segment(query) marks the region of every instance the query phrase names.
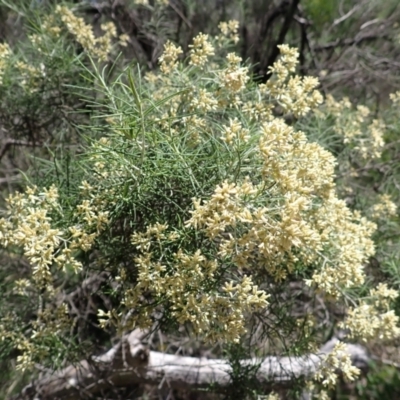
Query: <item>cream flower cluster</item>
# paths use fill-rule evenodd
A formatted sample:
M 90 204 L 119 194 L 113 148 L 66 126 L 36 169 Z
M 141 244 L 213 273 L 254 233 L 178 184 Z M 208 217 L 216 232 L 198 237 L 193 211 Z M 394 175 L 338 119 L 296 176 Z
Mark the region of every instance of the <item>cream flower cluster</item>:
M 390 304 L 399 296 L 398 291 L 388 288 L 386 284 L 380 283 L 376 288 L 370 290 L 370 297 L 360 302 L 358 306 L 349 308 L 346 319 L 339 325 L 343 328 L 347 329 L 350 338 L 356 338 L 366 342 L 371 339 L 390 340 L 400 337 L 399 318 L 394 311 L 390 309 Z
M 245 331 L 245 314 L 264 309 L 268 304 L 268 295 L 253 284 L 251 277 L 245 275 L 241 280 L 227 281 L 217 290 L 211 288 L 216 275 L 221 267 L 216 260 L 208 260 L 199 249 L 190 255 L 179 249 L 169 260 L 161 261 L 162 257 L 168 251 L 166 247 L 179 238 L 178 234 L 174 232 L 166 233 L 168 227 L 164 224 L 157 224 L 149 227 L 142 233 L 135 233 L 132 237 L 132 244 L 140 250 L 141 254 L 134 260 L 138 270 L 138 283 L 133 289 L 126 292 L 124 303 L 130 309 L 147 308 L 146 312 L 132 317 L 133 321 L 141 326 L 151 324 L 151 320 L 143 320 L 143 315 L 149 315 L 155 301 L 151 301 L 146 307 L 145 293 L 151 293 L 155 299 L 164 298 L 169 304 L 172 316 L 181 324 L 190 323 L 195 333 L 203 336 L 208 340 L 213 342 L 220 340 L 237 342 Z M 207 284 L 210 288 L 205 291 Z
M 19 71 L 21 77 L 20 84 L 27 90 L 31 92 L 37 91 L 39 86 L 40 80 L 46 78 L 46 73 L 44 65 L 42 63 L 38 68 L 21 61 L 16 61 L 15 66 Z
M 278 281 L 286 278 L 288 272 L 292 271 L 296 262 L 301 261 L 308 264 L 321 263 L 321 268 L 316 270 L 311 280 L 307 281 L 310 285 L 315 284 L 326 292 L 337 296 L 339 287 L 348 287 L 362 283 L 364 279 L 363 265 L 368 255 L 373 254 L 374 248 L 370 236 L 375 226 L 362 219 L 357 219 L 347 208 L 344 203 L 334 197 L 333 192 L 317 210 L 312 210 L 312 200 L 300 193 L 292 192 L 285 195 L 284 199 L 257 207 L 249 207 L 259 196 L 262 186 L 255 186 L 248 180 L 241 185 L 230 184 L 226 182 L 216 189 L 210 200 L 204 201 L 195 200 L 193 214 L 187 225 L 196 229 L 204 230 L 208 237 L 219 244 L 219 257 L 230 257 L 235 265 L 241 269 L 262 268 Z M 323 254 L 323 247 L 330 247 L 330 253 Z M 275 186 L 275 197 L 279 193 Z
M 14 343 L 15 347 L 19 350 L 20 355 L 17 356 L 16 370 L 25 370 L 30 369 L 35 365 L 35 360 L 50 356 L 53 350 L 52 346 L 46 346 L 40 345 L 41 340 L 45 340 L 50 337 L 55 339 L 70 327 L 70 321 L 68 315 L 68 308 L 66 304 L 62 304 L 59 306 L 49 306 L 44 309 L 40 308 L 38 311 L 36 320 L 32 321 L 32 325 L 28 335 L 24 334 L 21 330 L 16 330 L 12 329 L 14 317 L 11 313 L 2 318 L 0 325 L 0 341 L 8 340 Z
M 190 103 L 191 109 L 192 110 L 202 112 L 208 112 L 217 110 L 218 103 L 213 94 L 213 93 L 209 92 L 205 89 L 199 89 L 198 93 L 194 93 L 194 95 Z
M 378 220 L 382 219 L 386 219 L 389 217 L 397 215 L 397 208 L 396 204 L 392 201 L 390 195 L 386 194 L 383 194 L 378 196 L 378 202 L 371 207 L 371 217 L 374 219 Z
M 48 43 L 46 46 L 46 38 L 53 38 L 57 39 L 60 35 L 62 31 L 61 27 L 60 27 L 55 14 L 45 15 L 40 26 L 41 32 L 45 33 L 45 35 L 34 33 L 28 36 L 31 42 L 39 52 L 48 52 Z
M 20 75 L 19 84 L 23 87 L 31 92 L 37 90 L 41 78 L 46 78 L 46 73 L 44 65 L 42 63 L 38 68 L 26 62 L 20 60 L 13 63 L 12 68 L 17 69 Z M 10 48 L 8 44 L 4 43 L 5 44 L 0 44 L 0 85 L 2 84 L 2 80 L 7 67 L 12 66 L 7 62 L 12 54 L 12 50 Z
M 352 146 L 357 153 L 364 159 L 377 158 L 381 156 L 385 144 L 383 137 L 385 126 L 384 122 L 379 119 L 372 119 L 370 110 L 367 106 L 358 105 L 354 110 L 349 100 L 345 98 L 340 101 L 336 101 L 331 95 L 328 94 L 325 105 L 327 115 L 331 115 L 335 117 L 335 131 L 343 138 L 343 142 Z
M 84 49 L 89 55 L 102 61 L 106 61 L 112 49 L 113 39 L 117 38 L 117 31 L 115 25 L 111 22 L 100 25 L 105 34 L 97 39 L 95 36 L 92 27 L 84 22 L 83 18 L 75 16 L 73 12 L 68 7 L 64 6 L 58 5 L 55 12 L 60 16 L 69 33 L 73 35 L 78 43 L 81 44 Z
M 323 386 L 330 388 L 334 387 L 336 385 L 338 378 L 338 371 L 339 369 L 344 378 L 348 381 L 354 381 L 360 373 L 360 370 L 352 365 L 350 357 L 346 349 L 346 345 L 342 342 L 338 342 L 330 353 L 324 357 L 314 377 L 315 380 L 321 382 Z
M 4 217 L 0 219 L 0 245 L 5 248 L 11 248 L 16 247 L 22 249 L 22 254 L 30 264 L 32 274 L 30 279 L 23 278 L 15 281 L 14 291 L 18 294 L 33 299 L 37 296 L 39 304 L 39 311 L 36 319 L 32 323 L 33 330 L 28 334 L 19 331 L 12 334 L 4 327 L 5 320 L 0 320 L 0 334 L 14 342 L 22 353 L 18 358 L 18 369 L 25 369 L 30 368 L 36 357 L 43 357 L 47 354 L 39 344 L 38 348 L 35 343 L 46 337 L 57 335 L 71 325 L 66 306 L 61 304 L 55 311 L 50 302 L 43 310 L 42 304 L 42 295 L 54 300 L 58 289 L 55 285 L 55 276 L 59 276 L 55 268 L 63 271 L 68 274 L 77 273 L 82 270 L 82 263 L 75 258 L 80 251 L 87 251 L 92 248 L 96 239 L 108 224 L 108 212 L 96 207 L 99 203 L 95 196 L 89 195 L 89 199 L 83 201 L 77 205 L 72 218 L 78 222 L 60 230 L 58 221 L 65 219 L 64 210 L 59 201 L 58 189 L 54 186 L 40 191 L 37 186 L 27 188 L 24 193 L 17 193 L 8 197 L 7 202 L 8 206 Z M 92 189 L 86 181 L 82 185 L 83 190 Z
M 364 265 L 370 256 L 375 253 L 375 248 L 371 237 L 377 226 L 361 216 L 357 212 L 353 213 L 348 209 L 344 201 L 338 199 L 332 194 L 315 214 L 317 225 L 321 231 L 321 237 L 329 243 L 330 251 L 323 255 L 321 259 L 322 268 L 314 273 L 311 281 L 307 281 L 308 284 L 316 283 L 318 287 L 333 295 L 338 294 L 337 288 L 342 287 L 347 288 L 364 283 L 365 278 Z
M 182 54 L 183 50 L 179 46 L 175 46 L 172 42 L 168 41 L 164 46 L 164 51 L 160 58 L 159 59 L 160 65 L 160 69 L 164 74 L 168 74 L 172 72 L 176 67 L 178 64 L 178 58 L 180 54 Z
M 245 88 L 246 83 L 249 79 L 249 72 L 247 67 L 241 67 L 239 66 L 242 59 L 233 53 L 230 53 L 227 55 L 228 67 L 220 73 L 220 80 L 223 87 L 233 92 L 237 92 Z
M 191 48 L 190 55 L 190 64 L 201 67 L 206 63 L 209 57 L 215 54 L 214 47 L 210 42 L 207 34 L 201 33 L 193 39 L 193 44 L 188 46 Z
M 24 254 L 32 266 L 32 272 L 34 281 L 39 285 L 44 287 L 51 283 L 51 275 L 50 268 L 54 261 L 54 255 L 60 244 L 63 239 L 63 231 L 52 227 L 52 220 L 49 215 L 53 208 L 59 209 L 57 202 L 58 194 L 57 190 L 54 186 L 40 194 L 36 187 L 26 189 L 28 190 L 23 194 L 17 193 L 8 198 L 8 217 L 0 219 L 0 241 L 2 246 L 6 247 L 13 245 L 20 247 L 24 249 Z
M 391 101 L 392 99 L 393 104 L 399 104 L 400 102 L 400 91 L 396 91 L 395 93 L 391 93 L 390 96 Z
M 66 230 L 62 230 L 55 227 L 56 221 L 63 213 L 61 206 L 58 201 L 58 192 L 56 186 L 52 186 L 48 189 L 44 189 L 41 193 L 36 187 L 30 187 L 23 194 L 17 193 L 8 198 L 8 210 L 5 218 L 0 219 L 0 242 L 3 247 L 17 246 L 23 249 L 23 253 L 31 265 L 33 279 L 37 286 L 52 290 L 52 279 L 51 266 L 56 265 L 65 270 L 70 268 L 76 272 L 82 269 L 82 264 L 73 257 L 73 251 L 79 249 L 87 251 L 92 247 L 96 238 L 102 231 L 108 223 L 107 211 L 95 211 L 93 201 L 85 200 L 77 206 L 75 213 L 80 222 L 78 225 L 72 225 Z
M 259 166 L 261 183 L 254 184 L 251 179 L 245 182 L 247 192 L 242 192 L 243 182 L 228 182 L 218 185 L 210 199 L 195 200 L 191 227 L 202 230 L 219 245 L 219 257 L 230 255 L 235 265 L 243 268 L 247 265 L 265 266 L 266 271 L 277 280 L 284 280 L 299 261 L 308 265 L 319 265 L 307 283 L 318 287 L 331 295 L 339 295 L 342 288 L 362 284 L 364 280 L 363 265 L 375 249 L 371 238 L 376 226 L 347 208 L 345 202 L 338 199 L 335 192 L 334 173 L 336 162 L 334 156 L 316 143 L 310 143 L 303 132 L 296 131 L 283 120 L 273 116 L 273 109 L 278 107 L 285 112 L 299 117 L 316 108 L 323 98 L 316 89 L 318 82 L 315 78 L 305 77 L 301 79 L 292 75 L 297 65 L 298 51 L 283 44 L 280 48 L 281 57 L 271 68 L 272 76 L 268 83 L 259 85 L 250 95 L 244 78 L 237 86 L 238 91 L 234 98 L 231 90 L 223 85 L 221 91 L 221 74 L 213 92 L 209 86 L 191 91 L 189 112 L 196 111 L 206 115 L 200 119 L 185 118 L 185 128 L 197 129 L 195 143 L 200 146 L 212 131 L 222 132 L 221 139 L 230 147 L 258 138 L 258 148 L 252 150 L 252 158 Z M 231 105 L 248 117 L 240 121 L 236 118 L 230 118 L 223 124 L 218 124 L 218 130 L 210 124 L 207 113 L 222 112 Z M 227 69 L 238 68 L 241 58 L 230 52 L 226 58 Z M 328 97 L 328 107 L 335 108 L 337 113 L 350 105 L 344 101 L 338 104 Z M 155 83 L 155 88 L 166 94 L 165 81 Z M 269 188 L 267 201 L 260 194 L 263 188 Z M 258 207 L 248 207 L 262 199 L 267 202 Z M 366 110 L 360 107 L 360 114 L 366 115 Z M 213 81 L 209 76 L 205 82 Z M 188 126 L 189 120 L 194 124 Z
M 355 338 L 360 339 L 366 342 L 371 339 L 390 340 L 400 337 L 399 317 L 395 315 L 394 310 L 390 310 L 381 314 L 375 306 L 365 303 L 361 303 L 359 306 L 349 309 L 347 319 L 340 325 L 344 328 L 348 330 L 350 338 Z
M 6 43 L 0 43 L 0 86 L 2 83 L 3 77 L 5 69 L 6 69 L 7 61 L 11 54 L 11 50 L 8 44 Z
M 249 134 L 249 130 L 243 127 L 236 117 L 235 119 L 230 120 L 228 125 L 223 126 L 222 139 L 224 141 L 230 146 L 233 142 L 244 142 L 248 141 L 250 137 Z
M 92 165 L 88 180 L 81 183 L 80 200 L 71 214 L 70 223 L 61 228 L 55 216 L 64 217 L 55 187 L 41 193 L 35 188 L 10 198 L 8 215 L 0 221 L 0 244 L 20 246 L 33 267 L 34 282 L 50 282 L 52 266 L 78 271 L 82 266 L 75 258 L 75 250 L 86 251 L 91 250 L 106 226 L 125 213 L 126 206 L 132 214 L 123 221 L 129 226 L 130 243 L 115 234 L 114 241 L 129 247 L 130 264 L 112 266 L 123 304 L 108 311 L 98 311 L 102 327 L 112 322 L 123 332 L 136 327 L 149 327 L 162 316 L 188 328 L 210 341 L 239 341 L 246 331 L 248 317 L 256 312 L 263 313 L 273 306 L 269 292 L 303 273 L 308 277 L 306 283 L 318 289 L 321 294 L 342 302 L 345 289 L 364 283 L 364 265 L 375 249 L 371 238 L 376 226 L 356 212 L 352 212 L 337 196 L 334 182 L 336 161 L 333 155 L 289 125 L 286 115 L 300 118 L 316 108 L 322 100 L 315 78 L 293 76 L 298 62 L 298 51 L 284 45 L 280 46 L 281 57 L 271 68 L 271 79 L 264 85 L 249 84 L 248 69 L 242 66 L 240 57 L 232 53 L 220 58 L 214 55 L 216 39 L 200 33 L 193 41 L 187 64 L 179 60 L 180 48 L 168 42 L 160 59 L 160 73 L 148 74 L 139 98 L 127 97 L 120 106 L 119 92 L 115 102 L 110 102 L 106 128 L 109 136 L 93 142 L 87 158 Z M 389 289 L 379 285 L 371 294 L 371 302 L 361 302 L 351 309 L 343 326 L 353 335 L 388 338 L 397 336 L 397 317 L 388 309 L 382 310 L 394 296 Z M 99 43 L 82 20 L 59 8 L 64 24 L 91 55 Z M 336 382 L 331 370 L 340 366 L 350 380 L 356 375 L 339 344 L 318 376 L 328 385 Z M 140 201 L 146 202 L 154 191 L 158 205 L 149 211 Z M 20 279 L 15 290 L 23 294 L 31 290 L 29 282 Z M 368 116 L 368 110 L 361 107 L 356 111 L 360 125 Z M 225 36 L 237 31 L 234 23 L 221 26 Z M 116 37 L 115 26 L 102 26 L 109 38 Z M 332 109 L 338 119 L 345 103 L 334 104 Z M 109 91 L 126 87 L 124 75 Z M 100 47 L 109 47 L 105 38 Z M 215 173 L 207 176 L 208 168 Z
M 235 44 L 239 42 L 239 37 L 238 33 L 239 27 L 239 22 L 236 20 L 231 20 L 227 22 L 221 22 L 218 26 L 223 36 L 224 37 L 228 38 L 234 42 Z M 219 37 L 216 39 L 220 39 L 223 37 Z
M 298 51 L 286 45 L 280 45 L 281 58 L 269 69 L 273 76 L 267 83 L 259 86 L 261 92 L 277 103 L 285 113 L 291 113 L 296 117 L 300 117 L 305 115 L 317 106 L 322 103 L 323 99 L 321 94 L 316 88 L 319 83 L 317 78 L 309 77 L 289 76 L 293 73 L 298 62 Z

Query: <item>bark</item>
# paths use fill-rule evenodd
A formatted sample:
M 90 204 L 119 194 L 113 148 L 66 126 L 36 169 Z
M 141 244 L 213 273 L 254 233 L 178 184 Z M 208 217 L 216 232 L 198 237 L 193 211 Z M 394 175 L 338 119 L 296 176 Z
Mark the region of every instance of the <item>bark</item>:
M 212 384 L 216 385 L 217 390 L 229 386 L 231 382 L 231 365 L 224 359 L 206 359 L 166 354 L 149 350 L 143 343 L 146 332 L 136 330 L 126 336 L 115 346 L 102 356 L 94 357 L 89 361 L 85 360 L 74 366 L 70 366 L 49 376 L 41 378 L 27 386 L 14 400 L 41 399 L 39 400 L 53 399 L 72 400 L 78 398 L 79 393 L 87 395 L 98 393 L 102 390 L 111 387 L 122 387 L 134 384 L 148 384 L 160 387 L 166 385 L 172 389 L 196 389 L 205 388 Z M 322 358 L 332 350 L 338 339 L 334 338 L 324 345 L 318 354 L 311 354 L 300 357 L 267 357 L 263 359 L 249 359 L 241 361 L 242 365 L 259 365 L 256 377 L 261 384 L 269 385 L 289 386 L 294 379 L 311 377 L 321 362 Z M 359 345 L 347 344 L 347 349 L 355 366 L 363 369 L 367 367 L 369 361 L 369 357 L 365 349 Z

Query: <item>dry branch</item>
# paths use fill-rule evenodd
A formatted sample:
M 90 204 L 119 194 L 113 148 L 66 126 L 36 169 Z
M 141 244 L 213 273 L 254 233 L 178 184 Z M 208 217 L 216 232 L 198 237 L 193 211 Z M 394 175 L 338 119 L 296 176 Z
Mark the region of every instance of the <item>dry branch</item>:
M 364 42 L 369 42 L 384 39 L 386 40 L 391 39 L 389 34 L 367 34 L 359 37 L 343 39 L 338 39 L 332 42 L 327 43 L 323 45 L 318 45 L 313 47 L 313 51 L 321 51 L 334 49 L 338 47 L 344 47 L 357 46 Z
M 25 400 L 38 398 L 42 400 L 55 399 L 72 400 L 78 398 L 79 393 L 93 394 L 110 387 L 121 387 L 136 384 L 165 385 L 173 389 L 196 389 L 205 388 L 212 384 L 220 388 L 227 387 L 231 382 L 231 366 L 226 360 L 189 357 L 167 354 L 148 350 L 142 342 L 147 333 L 136 329 L 124 338 L 115 346 L 102 356 L 94 357 L 89 361 L 81 361 L 77 366 L 70 366 L 49 376 L 39 379 L 28 386 L 14 400 Z M 318 367 L 322 358 L 332 350 L 338 339 L 334 338 L 324 345 L 318 354 L 312 354 L 300 357 L 269 357 L 262 359 L 250 359 L 241 361 L 242 365 L 259 365 L 256 377 L 261 384 L 268 386 L 272 384 L 286 386 L 298 378 L 312 376 Z M 360 368 L 367 368 L 369 357 L 365 349 L 358 345 L 347 344 L 347 349 L 351 357 L 353 364 Z
M 0 160 L 2 159 L 8 150 L 11 146 L 29 146 L 27 147 L 37 146 L 38 144 L 36 143 L 28 142 L 20 140 L 8 139 L 3 139 L 3 141 L 2 145 L 0 149 Z

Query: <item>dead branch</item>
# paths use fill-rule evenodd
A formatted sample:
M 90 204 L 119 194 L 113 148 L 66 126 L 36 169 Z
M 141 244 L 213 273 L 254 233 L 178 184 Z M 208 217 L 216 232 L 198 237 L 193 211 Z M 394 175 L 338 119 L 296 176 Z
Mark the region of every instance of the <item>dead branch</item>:
M 370 34 L 348 39 L 338 39 L 332 42 L 327 43 L 323 45 L 319 45 L 312 48 L 315 51 L 321 51 L 333 49 L 339 47 L 357 46 L 363 42 L 369 42 L 381 39 L 390 39 L 390 36 L 387 34 Z
M 136 330 L 125 337 L 116 345 L 103 355 L 98 357 L 93 357 L 88 361 L 82 361 L 77 365 L 68 367 L 49 376 L 40 378 L 25 388 L 14 400 L 53 399 L 72 400 L 78 398 L 79 393 L 92 394 L 98 393 L 105 388 L 126 386 L 134 384 L 166 385 L 172 389 L 196 389 L 205 388 L 212 384 L 217 388 L 227 387 L 231 382 L 231 366 L 226 360 L 218 359 L 208 359 L 166 354 L 149 350 L 142 342 L 148 332 Z M 254 365 L 259 367 L 256 373 L 256 377 L 261 384 L 287 386 L 296 379 L 311 377 L 320 364 L 323 356 L 331 352 L 338 339 L 334 338 L 324 345 L 318 354 L 311 354 L 299 357 L 267 357 L 263 359 L 248 359 L 241 362 L 243 366 Z M 360 368 L 366 368 L 370 359 L 365 349 L 358 345 L 348 344 L 347 349 L 351 357 L 353 364 Z
M 288 6 L 278 37 L 271 47 L 273 49 L 267 59 L 266 63 L 267 67 L 271 67 L 279 56 L 279 50 L 278 46 L 284 43 L 287 34 L 294 18 L 295 13 L 298 7 L 300 0 L 292 0 Z M 270 72 L 266 72 L 263 77 L 263 81 L 267 81 L 272 74 Z
M 11 146 L 35 146 L 38 144 L 36 143 L 28 142 L 20 140 L 9 139 L 5 139 L 2 144 L 1 148 L 0 149 L 0 160 L 2 159 L 8 150 Z

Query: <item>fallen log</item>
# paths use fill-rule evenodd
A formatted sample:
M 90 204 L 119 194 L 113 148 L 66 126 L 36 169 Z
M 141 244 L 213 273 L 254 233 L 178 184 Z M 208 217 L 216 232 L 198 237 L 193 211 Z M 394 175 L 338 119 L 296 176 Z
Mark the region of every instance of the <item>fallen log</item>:
M 182 356 L 163 353 L 149 350 L 142 342 L 147 333 L 140 330 L 135 330 L 125 337 L 116 345 L 103 355 L 82 361 L 76 365 L 65 368 L 50 375 L 38 379 L 26 387 L 14 400 L 42 400 L 53 399 L 72 400 L 77 399 L 80 394 L 88 395 L 98 393 L 102 390 L 111 387 L 122 387 L 134 384 L 166 385 L 172 389 L 197 389 L 206 388 L 211 384 L 218 388 L 226 388 L 231 382 L 231 366 L 228 361 L 221 359 L 208 359 Z M 318 354 L 310 354 L 299 357 L 272 357 L 247 359 L 240 362 L 244 366 L 254 365 L 259 367 L 256 373 L 256 377 L 259 382 L 267 386 L 273 384 L 287 386 L 296 379 L 312 377 L 324 356 L 332 351 L 338 339 L 334 338 L 324 345 Z M 347 344 L 347 350 L 354 365 L 362 369 L 366 368 L 370 359 L 365 349 L 361 345 Z

